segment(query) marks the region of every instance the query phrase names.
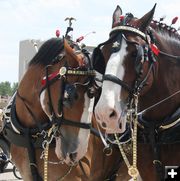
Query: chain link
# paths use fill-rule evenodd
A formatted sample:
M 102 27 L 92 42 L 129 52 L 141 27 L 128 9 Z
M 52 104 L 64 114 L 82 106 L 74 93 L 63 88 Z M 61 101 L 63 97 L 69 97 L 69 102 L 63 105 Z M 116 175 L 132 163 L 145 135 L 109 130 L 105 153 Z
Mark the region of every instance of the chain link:
M 48 131 L 45 135 L 46 135 L 46 140 L 43 141 L 42 145 L 43 149 L 44 149 L 42 153 L 44 156 L 44 181 L 48 181 L 48 157 L 49 149 L 49 145 L 52 141 L 54 137 L 55 132 L 56 134 L 57 129 L 58 129 L 56 125 L 54 124 Z
M 130 110 L 134 110 L 133 111 L 129 111 L 129 115 L 128 115 L 130 123 L 134 124 L 133 125 L 132 130 L 132 142 L 133 148 L 132 152 L 133 156 L 132 165 L 130 163 L 126 155 L 126 154 L 123 149 L 122 144 L 120 144 L 117 134 L 114 134 L 116 140 L 121 154 L 126 165 L 128 169 L 128 174 L 132 177 L 133 181 L 137 181 L 137 178 L 139 174 L 139 172 L 137 168 L 137 131 L 138 117 L 137 113 L 138 99 L 138 95 L 134 95 L 134 97 L 131 102 L 130 105 Z M 134 104 L 134 109 L 132 109 L 132 108 Z

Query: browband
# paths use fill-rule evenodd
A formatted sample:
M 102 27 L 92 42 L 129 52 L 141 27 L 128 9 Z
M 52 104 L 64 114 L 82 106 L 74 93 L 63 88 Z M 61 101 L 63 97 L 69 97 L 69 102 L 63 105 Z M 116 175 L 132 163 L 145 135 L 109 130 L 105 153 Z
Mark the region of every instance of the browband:
M 147 38 L 146 34 L 136 28 L 129 26 L 119 26 L 112 28 L 112 29 L 110 33 L 111 34 L 116 31 L 127 31 L 135 33 L 140 36 L 145 40 L 147 40 Z

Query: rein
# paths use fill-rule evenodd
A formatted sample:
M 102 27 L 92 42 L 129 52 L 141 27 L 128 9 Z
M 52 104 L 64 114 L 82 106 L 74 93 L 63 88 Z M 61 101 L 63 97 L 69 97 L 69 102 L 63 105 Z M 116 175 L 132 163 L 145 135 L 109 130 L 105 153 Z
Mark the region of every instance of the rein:
M 150 110 L 157 106 L 170 99 L 176 95 L 180 93 L 180 89 L 179 91 L 177 91 L 171 95 L 154 104 L 143 110 L 137 113 L 137 115 L 141 115 Z
M 110 81 L 121 86 L 127 90 L 128 92 L 132 92 L 132 88 L 123 81 L 121 80 L 117 77 L 113 75 L 109 74 L 105 74 L 103 77 L 103 81 L 106 80 Z

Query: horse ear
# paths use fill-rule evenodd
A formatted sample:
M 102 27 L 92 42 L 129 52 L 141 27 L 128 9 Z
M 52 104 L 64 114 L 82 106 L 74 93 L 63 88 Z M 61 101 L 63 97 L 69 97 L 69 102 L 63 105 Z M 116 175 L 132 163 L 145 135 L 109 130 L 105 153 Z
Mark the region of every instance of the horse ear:
M 74 51 L 70 46 L 65 38 L 64 39 L 64 47 L 66 55 L 70 55 L 74 53 Z
M 73 62 L 76 61 L 80 67 L 84 66 L 84 58 L 81 54 L 77 55 L 73 48 L 71 48 L 71 47 L 68 43 L 66 39 L 64 37 L 64 46 L 65 54 L 67 57 L 67 59 L 70 65 L 71 63 L 71 66 Z
M 153 8 L 146 14 L 141 18 L 138 20 L 138 24 L 139 28 L 141 31 L 145 31 L 150 24 L 153 18 L 156 6 L 156 3 Z
M 122 15 L 122 11 L 119 5 L 118 4 L 113 14 L 112 21 L 112 28 L 115 27 L 119 22 L 120 24 L 120 16 Z

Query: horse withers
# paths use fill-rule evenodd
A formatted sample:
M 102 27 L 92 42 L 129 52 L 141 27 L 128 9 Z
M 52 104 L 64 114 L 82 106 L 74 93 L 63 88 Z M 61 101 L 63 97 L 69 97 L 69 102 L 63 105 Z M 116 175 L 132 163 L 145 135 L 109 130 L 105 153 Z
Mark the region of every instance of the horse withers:
M 135 18 L 130 12 L 123 16 L 121 8 L 118 5 L 113 15 L 112 30 L 111 29 L 109 40 L 99 45 L 96 50 L 97 56 L 101 58 L 96 60 L 106 68 L 101 70 L 104 74 L 103 79 L 102 92 L 99 100 L 95 108 L 96 118 L 103 129 L 108 133 L 123 133 L 126 128 L 127 120 L 131 117 L 138 117 L 138 168 L 143 180 L 162 180 L 164 176 L 164 165 L 179 165 L 180 161 L 179 143 L 180 139 L 179 129 L 180 131 L 180 125 L 179 121 L 180 113 L 179 107 L 180 103 L 180 55 L 179 51 L 180 45 L 180 36 L 175 29 L 161 22 L 153 21 L 155 7 L 141 18 Z M 130 127 L 134 130 L 134 120 L 130 119 Z M 156 168 L 156 172 L 153 168 L 154 164 Z M 99 47 L 103 46 L 102 51 Z M 155 172 L 158 175 L 156 179 Z

